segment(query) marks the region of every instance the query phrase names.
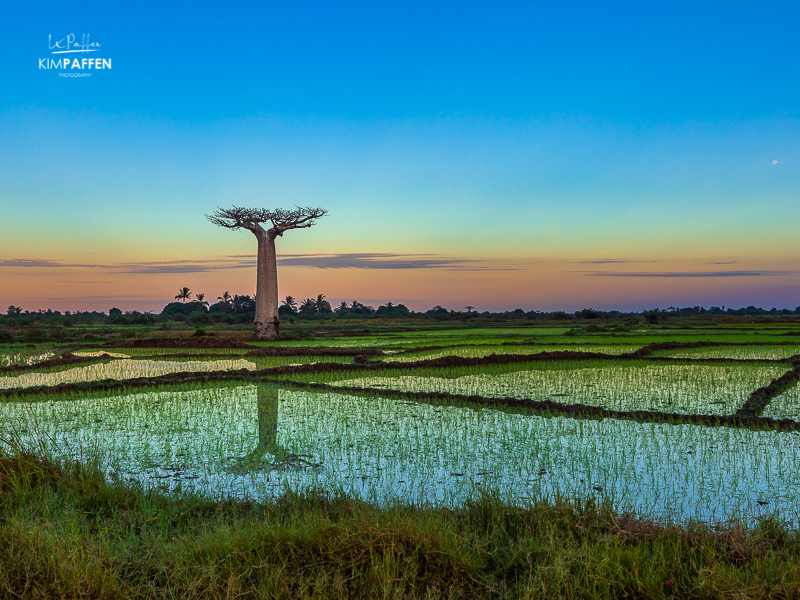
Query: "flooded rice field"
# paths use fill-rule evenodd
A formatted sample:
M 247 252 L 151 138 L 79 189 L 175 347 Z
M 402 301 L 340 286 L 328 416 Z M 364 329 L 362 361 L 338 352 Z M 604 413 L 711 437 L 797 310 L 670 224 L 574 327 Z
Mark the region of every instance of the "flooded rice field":
M 454 505 L 489 489 L 516 503 L 539 496 L 590 497 L 610 501 L 617 507 L 661 520 L 723 520 L 733 517 L 750 520 L 766 514 L 778 514 L 782 520 L 796 525 L 800 516 L 800 434 L 688 425 L 647 424 L 609 419 L 599 420 L 536 416 L 476 406 L 448 405 L 282 389 L 265 385 L 244 385 L 177 392 L 151 392 L 95 399 L 8 403 L 1 407 L 0 423 L 22 439 L 44 445 L 55 456 L 98 460 L 109 474 L 150 487 L 196 491 L 216 497 L 256 498 L 274 496 L 288 488 L 299 490 L 311 487 L 337 488 L 380 504 L 394 500 Z
M 510 397 L 523 399 L 548 400 L 568 404 L 583 404 L 622 411 L 642 410 L 673 413 L 712 415 L 732 414 L 745 402 L 754 389 L 764 386 L 787 371 L 785 365 L 630 365 L 612 365 L 605 367 L 550 368 L 546 365 L 532 365 L 529 369 L 500 374 L 483 373 L 452 378 L 418 376 L 414 375 L 365 377 L 334 382 L 337 386 L 378 388 L 414 392 L 435 392 L 492 398 Z
M 411 362 L 426 359 L 440 358 L 446 356 L 457 356 L 467 358 L 478 358 L 496 354 L 511 354 L 528 355 L 546 352 L 564 352 L 562 351 L 601 353 L 611 355 L 616 355 L 636 351 L 641 346 L 633 345 L 590 345 L 577 344 L 573 345 L 552 345 L 518 346 L 512 345 L 482 346 L 478 345 L 462 347 L 447 348 L 427 351 L 415 352 L 406 351 L 398 355 L 393 355 L 390 350 L 389 355 L 384 361 Z
M 764 345 L 762 346 L 722 346 L 685 349 L 670 351 L 655 351 L 652 356 L 666 356 L 678 358 L 726 358 L 742 360 L 759 360 L 763 359 L 774 360 L 784 360 L 796 355 L 800 355 L 800 345 Z
M 622 343 L 500 344 L 489 329 L 485 337 L 439 337 L 390 338 L 381 350 L 356 340 L 323 346 L 310 344 L 174 351 L 139 348 L 83 348 L 41 366 L 7 367 L 0 378 L 0 441 L 13 439 L 62 459 L 95 461 L 111 478 L 172 493 L 195 492 L 215 497 L 268 498 L 292 489 L 322 488 L 340 490 L 379 504 L 396 501 L 454 506 L 487 491 L 519 504 L 540 497 L 594 498 L 643 516 L 668 521 L 740 519 L 750 523 L 769 513 L 797 528 L 800 523 L 800 362 L 792 362 L 797 345 L 724 345 L 696 348 L 678 347 L 625 357 L 643 346 Z M 578 409 L 568 413 L 497 406 L 496 398 L 544 400 Z M 746 405 L 756 407 L 755 422 L 723 421 Z M 31 352 L 14 358 L 16 365 L 35 365 L 55 355 Z M 600 352 L 601 358 L 566 354 L 538 359 L 525 356 L 545 351 Z M 128 379 L 183 373 L 180 384 L 155 380 L 126 384 Z M 645 422 L 632 416 L 635 411 L 650 411 L 670 418 Z M 614 419 L 583 411 L 589 407 L 620 411 Z M 432 399 L 435 393 L 472 396 L 470 404 L 443 396 Z M 120 382 L 115 389 L 90 386 L 105 379 Z M 66 389 L 47 390 L 59 384 L 86 384 Z M 430 348 L 448 341 L 459 342 L 451 348 Z M 757 416 L 785 420 L 780 427 Z M 253 373 L 279 365 L 282 369 Z
M 147 360 L 127 359 L 51 372 L 28 372 L 20 375 L 0 377 L 0 389 L 24 388 L 38 386 L 53 386 L 58 384 L 97 381 L 108 379 L 121 380 L 143 377 L 154 377 L 176 372 L 215 371 L 234 369 L 256 369 L 256 363 L 244 359 L 230 360 L 206 360 L 159 361 Z

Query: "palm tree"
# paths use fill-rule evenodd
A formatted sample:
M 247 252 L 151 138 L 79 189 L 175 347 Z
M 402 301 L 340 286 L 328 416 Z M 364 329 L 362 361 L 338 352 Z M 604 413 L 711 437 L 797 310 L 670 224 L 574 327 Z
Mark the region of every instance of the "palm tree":
M 208 306 L 210 304 L 206 301 L 204 301 L 204 293 L 199 293 L 197 294 L 196 295 L 196 302 L 204 306 Z
M 329 302 L 325 300 L 325 294 L 319 294 L 314 302 L 316 312 L 321 314 L 331 312 L 331 306 Z
M 312 314 L 316 312 L 316 304 L 314 300 L 310 298 L 306 298 L 301 304 L 299 310 L 300 314 Z
M 180 300 L 184 302 L 189 299 L 192 294 L 189 288 L 187 287 L 183 287 L 175 297 L 176 300 Z
M 289 295 L 284 298 L 283 305 L 288 307 L 293 312 L 297 312 L 297 301 L 293 296 Z
M 231 305 L 232 298 L 229 293 L 229 292 L 225 291 L 222 296 L 221 296 L 216 299 L 221 300 L 227 305 Z

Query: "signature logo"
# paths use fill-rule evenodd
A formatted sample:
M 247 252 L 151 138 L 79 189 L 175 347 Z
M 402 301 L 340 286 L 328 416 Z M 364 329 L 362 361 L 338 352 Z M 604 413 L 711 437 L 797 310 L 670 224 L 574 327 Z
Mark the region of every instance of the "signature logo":
M 110 70 L 112 66 L 112 58 L 102 58 L 96 55 L 90 58 L 84 56 L 88 53 L 101 51 L 101 44 L 90 40 L 90 34 L 83 34 L 79 39 L 73 32 L 55 41 L 52 35 L 48 35 L 48 47 L 52 55 L 65 55 L 54 57 L 40 58 L 38 64 L 39 70 L 57 70 L 60 78 L 92 78 L 92 71 L 103 70 Z M 69 56 L 80 53 L 81 57 Z
M 80 41 L 76 41 L 75 33 L 71 33 L 61 39 L 53 42 L 52 35 L 48 35 L 48 45 L 53 54 L 80 53 L 99 51 L 101 44 L 90 41 L 90 34 L 83 34 Z

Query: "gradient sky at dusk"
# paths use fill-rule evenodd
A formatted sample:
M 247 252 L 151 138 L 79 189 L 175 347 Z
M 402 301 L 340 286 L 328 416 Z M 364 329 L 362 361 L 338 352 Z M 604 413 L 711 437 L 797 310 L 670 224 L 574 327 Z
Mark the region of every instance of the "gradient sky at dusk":
M 0 9 L 5 58 L 0 93 L 0 305 L 67 310 L 160 310 L 184 285 L 212 300 L 224 292 L 253 294 L 255 238 L 249 233 L 217 229 L 203 217 L 219 206 L 322 206 L 331 212 L 312 229 L 289 232 L 278 242 L 280 294 L 379 304 L 391 300 L 421 311 L 439 303 L 449 308 L 575 310 L 584 307 L 629 310 L 676 305 L 794 307 L 800 304 L 800 81 L 798 77 L 800 5 L 792 2 L 642 3 L 299 2 L 258 4 L 137 2 L 119 8 L 98 2 L 21 3 Z M 47 44 L 71 33 L 102 45 L 91 55 L 113 60 L 111 70 L 93 70 L 91 78 L 61 78 L 58 70 L 38 69 L 39 59 L 55 57 Z

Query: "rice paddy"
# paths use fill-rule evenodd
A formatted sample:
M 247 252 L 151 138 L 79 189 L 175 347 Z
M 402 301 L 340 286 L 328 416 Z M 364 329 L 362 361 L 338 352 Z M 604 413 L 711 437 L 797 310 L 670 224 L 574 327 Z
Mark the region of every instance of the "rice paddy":
M 143 377 L 154 377 L 176 372 L 214 371 L 236 369 L 256 369 L 255 363 L 244 359 L 201 361 L 196 360 L 174 361 L 152 361 L 128 359 L 52 372 L 29 372 L 16 376 L 0 377 L 0 389 L 24 388 L 29 387 L 54 386 L 59 384 L 97 381 L 109 379 L 122 380 Z
M 434 392 L 491 398 L 514 398 L 552 401 L 569 404 L 584 404 L 621 411 L 647 410 L 657 412 L 711 415 L 733 414 L 748 398 L 753 391 L 787 372 L 786 365 L 667 365 L 642 363 L 614 365 L 593 362 L 591 366 L 582 366 L 571 363 L 550 364 L 532 363 L 528 368 L 507 373 L 497 373 L 498 367 L 485 369 L 490 372 L 451 378 L 410 375 L 398 377 L 381 376 L 342 380 L 333 383 L 338 386 L 392 389 L 407 392 Z
M 246 385 L 179 392 L 154 392 L 98 399 L 8 404 L 2 414 L 3 426 L 21 438 L 45 444 L 51 455 L 70 459 L 92 456 L 118 477 L 165 489 L 198 491 L 216 497 L 260 498 L 276 496 L 288 489 L 299 492 L 320 487 L 338 490 L 381 505 L 398 499 L 424 505 L 458 505 L 490 488 L 516 504 L 532 497 L 594 498 L 610 501 L 618 508 L 656 519 L 720 521 L 735 517 L 748 520 L 774 513 L 787 523 L 798 524 L 800 435 L 739 429 L 533 416 L 520 411 L 505 411 L 475 406 L 449 405 L 280 389 L 269 386 Z
M 795 529 L 800 522 L 800 388 L 791 381 L 759 399 L 762 420 L 731 422 L 756 392 L 796 369 L 797 345 L 735 342 L 693 347 L 648 346 L 667 341 L 691 344 L 712 336 L 693 332 L 667 337 L 632 331 L 641 344 L 613 339 L 601 331 L 593 341 L 560 341 L 569 330 L 524 328 L 505 331 L 486 328 L 481 330 L 433 331 L 366 336 L 313 344 L 305 341 L 227 349 L 78 348 L 73 355 L 98 362 L 5 372 L 1 378 L 0 427 L 13 439 L 63 460 L 91 460 L 112 478 L 178 495 L 187 491 L 215 498 L 274 498 L 285 492 L 331 489 L 380 505 L 398 501 L 428 506 L 459 506 L 489 491 L 516 505 L 540 499 L 593 499 L 640 516 L 666 522 L 739 520 L 751 524 L 770 514 Z M 135 385 L 95 392 L 85 387 L 47 389 L 62 384 L 82 385 L 108 380 Z M 565 413 L 509 404 L 508 399 L 531 400 L 576 409 Z M 583 412 L 581 407 L 616 411 L 614 419 Z M 660 420 L 622 418 L 642 411 L 666 417 Z M 735 330 L 729 336 L 761 338 L 773 333 L 743 334 Z M 157 377 L 181 373 L 180 385 Z M 777 430 L 769 419 L 789 420 Z
M 684 349 L 672 351 L 655 351 L 652 356 L 663 356 L 677 358 L 696 358 L 750 360 L 784 360 L 794 356 L 800 355 L 800 345 L 764 345 L 762 346 L 718 346 L 699 348 Z

